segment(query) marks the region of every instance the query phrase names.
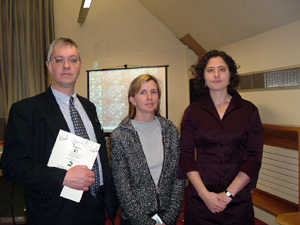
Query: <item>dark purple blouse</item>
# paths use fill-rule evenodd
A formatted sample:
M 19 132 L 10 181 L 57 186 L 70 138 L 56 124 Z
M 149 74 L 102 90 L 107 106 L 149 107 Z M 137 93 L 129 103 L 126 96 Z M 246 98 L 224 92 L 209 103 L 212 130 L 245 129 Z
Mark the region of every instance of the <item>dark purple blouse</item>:
M 261 164 L 263 148 L 263 130 L 257 107 L 252 103 L 241 98 L 239 94 L 235 92 L 225 113 L 221 120 L 209 94 L 206 95 L 200 102 L 192 103 L 186 110 L 183 117 L 181 127 L 181 153 L 179 165 L 179 178 L 186 178 L 186 173 L 190 171 L 199 171 L 203 182 L 209 191 L 220 192 L 229 185 L 240 171 L 245 173 L 251 178 L 250 186 L 255 188 Z M 194 159 L 197 154 L 197 160 Z

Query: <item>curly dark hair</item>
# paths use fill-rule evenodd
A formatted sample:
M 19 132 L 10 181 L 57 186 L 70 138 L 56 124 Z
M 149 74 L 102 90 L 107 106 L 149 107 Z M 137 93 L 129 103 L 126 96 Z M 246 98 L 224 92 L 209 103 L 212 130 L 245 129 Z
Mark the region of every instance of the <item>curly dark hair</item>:
M 196 88 L 200 89 L 203 91 L 207 91 L 208 93 L 208 87 L 206 87 L 205 82 L 204 75 L 204 71 L 207 64 L 210 59 L 216 57 L 220 57 L 224 60 L 228 67 L 230 72 L 230 83 L 227 88 L 228 94 L 232 95 L 235 89 L 239 84 L 240 79 L 237 70 L 239 67 L 236 63 L 232 58 L 232 57 L 227 54 L 223 51 L 217 50 L 213 50 L 208 52 L 199 60 L 197 64 L 191 66 L 191 68 L 192 74 L 196 76 Z

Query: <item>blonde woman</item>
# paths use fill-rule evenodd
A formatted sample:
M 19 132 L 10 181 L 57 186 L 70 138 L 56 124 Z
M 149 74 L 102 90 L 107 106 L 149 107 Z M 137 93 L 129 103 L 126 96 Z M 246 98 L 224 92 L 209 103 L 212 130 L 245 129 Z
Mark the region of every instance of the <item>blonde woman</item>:
M 160 115 L 160 103 L 161 91 L 157 79 L 149 74 L 139 76 L 133 80 L 129 88 L 128 94 L 129 108 L 129 114 L 112 133 L 111 138 L 111 160 L 113 176 L 121 207 L 121 225 L 146 225 L 163 224 L 170 225 L 175 224 L 180 214 L 185 190 L 185 179 L 177 179 L 177 172 L 180 149 L 180 138 L 178 130 L 173 123 Z M 161 223 L 156 221 L 151 217 L 156 215 L 161 219 Z

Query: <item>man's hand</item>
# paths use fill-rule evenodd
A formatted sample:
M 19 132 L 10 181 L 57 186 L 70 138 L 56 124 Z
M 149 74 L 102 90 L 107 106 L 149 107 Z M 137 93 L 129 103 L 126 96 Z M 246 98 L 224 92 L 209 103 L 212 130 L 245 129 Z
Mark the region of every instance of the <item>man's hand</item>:
M 65 178 L 64 177 L 63 185 L 67 186 L 74 189 L 86 191 L 89 190 L 89 186 L 91 186 L 95 181 L 95 173 L 86 166 L 80 165 L 76 165 L 78 166 L 73 167 L 67 171 Z

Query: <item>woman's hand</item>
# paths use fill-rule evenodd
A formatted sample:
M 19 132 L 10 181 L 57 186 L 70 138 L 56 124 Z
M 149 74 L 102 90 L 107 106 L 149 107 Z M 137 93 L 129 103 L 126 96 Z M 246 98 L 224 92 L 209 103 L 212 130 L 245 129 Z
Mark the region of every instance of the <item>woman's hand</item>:
M 231 198 L 227 196 L 226 196 L 225 192 L 225 191 L 218 194 L 219 196 L 219 200 L 222 204 L 227 205 L 232 201 L 232 198 Z
M 204 196 L 202 198 L 203 200 L 206 205 L 211 212 L 216 213 L 222 212 L 227 206 L 227 204 L 222 203 L 226 201 L 223 200 L 225 200 L 223 196 L 213 192 L 209 192 Z
M 188 178 L 195 188 L 198 194 L 203 200 L 206 205 L 211 212 L 216 213 L 222 212 L 226 207 L 227 205 L 222 203 L 224 200 L 223 196 L 213 192 L 209 192 L 206 188 L 202 181 L 202 180 L 198 171 L 191 171 L 187 173 L 187 176 Z

